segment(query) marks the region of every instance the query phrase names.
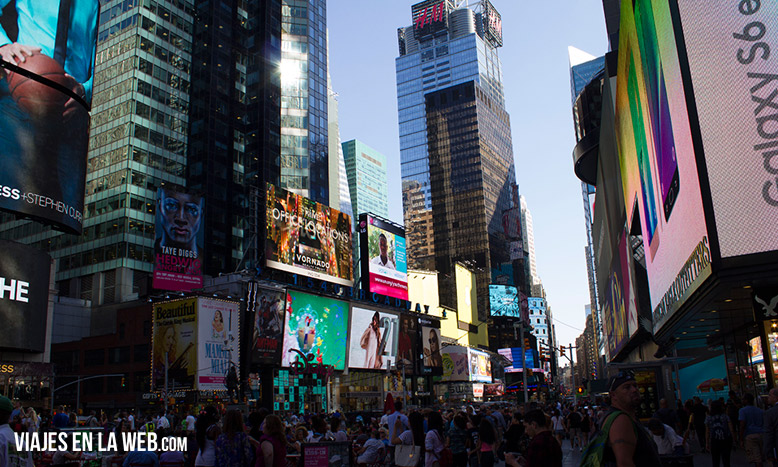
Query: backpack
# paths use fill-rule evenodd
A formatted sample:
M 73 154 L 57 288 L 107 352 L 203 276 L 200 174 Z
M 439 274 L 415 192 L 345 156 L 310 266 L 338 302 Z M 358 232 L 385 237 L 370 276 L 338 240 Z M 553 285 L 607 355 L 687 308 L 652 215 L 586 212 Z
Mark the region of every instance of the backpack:
M 586 446 L 581 456 L 580 467 L 600 467 L 604 465 L 603 461 L 605 452 L 605 447 L 608 441 L 609 432 L 612 424 L 617 417 L 625 412 L 617 410 L 607 416 L 604 421 L 602 427 L 597 434 Z
M 453 454 L 450 448 L 445 447 L 445 443 L 443 438 L 438 430 L 436 430 L 436 434 L 441 442 L 444 446 L 443 450 L 440 453 L 437 457 L 437 462 L 439 467 L 449 467 L 453 466 Z

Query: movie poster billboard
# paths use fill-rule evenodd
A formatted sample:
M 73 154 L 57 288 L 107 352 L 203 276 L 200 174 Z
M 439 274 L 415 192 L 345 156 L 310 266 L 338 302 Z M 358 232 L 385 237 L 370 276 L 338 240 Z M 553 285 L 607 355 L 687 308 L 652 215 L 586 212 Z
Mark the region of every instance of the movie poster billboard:
M 363 277 L 369 277 L 369 288 L 370 292 L 376 293 L 404 300 L 408 300 L 408 285 L 405 230 L 402 228 L 368 214 L 361 214 L 359 223 L 361 239 L 361 257 L 366 259 L 363 263 Z
M 153 309 L 152 362 L 152 385 L 157 391 L 165 388 L 165 367 L 167 361 L 168 389 L 195 389 L 195 379 L 198 368 L 197 335 L 197 297 L 154 304 Z
M 204 212 L 204 198 L 201 193 L 188 190 L 178 185 L 166 184 L 157 189 L 156 210 L 156 237 L 154 247 L 155 259 L 153 281 L 153 288 L 172 291 L 189 291 L 202 287 L 202 265 L 204 238 L 203 220 Z
M 418 350 L 418 325 L 417 320 L 414 316 L 403 314 L 400 318 L 400 324 L 401 330 L 398 337 L 398 363 L 404 365 L 406 374 L 411 374 L 415 372 L 421 355 Z
M 372 369 L 389 369 L 395 365 L 398 349 L 398 336 L 400 329 L 400 320 L 398 315 L 357 307 L 352 307 L 351 312 L 349 368 Z
M 469 370 L 470 380 L 476 382 L 481 382 L 492 383 L 492 370 L 491 361 L 489 355 L 485 352 L 471 348 L 468 348 Z
M 349 311 L 349 306 L 347 302 L 319 296 L 293 291 L 287 292 L 282 358 L 282 366 L 288 367 L 298 359 L 300 352 L 307 358 L 312 355 L 311 362 L 331 366 L 336 370 L 344 370 L 346 363 L 346 357 Z
M 489 284 L 490 313 L 492 317 L 506 317 L 521 318 L 520 297 L 517 287 L 506 285 Z
M 439 321 L 432 320 L 425 318 L 419 318 L 419 323 L 421 328 L 422 350 L 423 354 L 422 369 L 422 373 L 437 375 L 442 374 L 443 361 L 441 351 L 442 346 L 441 344 L 440 325 Z
M 337 210 L 268 183 L 267 188 L 267 216 L 266 263 L 268 267 L 350 287 L 353 283 L 352 244 L 352 225 L 350 216 Z
M 50 290 L 54 287 L 51 278 L 52 259 L 47 253 L 30 246 L 15 242 L 0 240 L 0 324 L 0 349 L 9 350 L 41 352 L 45 351 Z
M 22 44 L 30 48 L 31 54 L 18 53 L 14 59 L 0 60 L 0 181 L 0 209 L 34 219 L 71 234 L 82 234 L 88 143 L 99 7 L 98 0 L 73 1 L 69 14 L 78 21 L 64 22 L 63 34 L 66 40 L 57 41 L 57 29 L 60 13 L 59 2 L 37 2 L 32 6 L 19 7 L 20 2 L 0 2 L 3 8 L 0 18 L 0 46 Z M 119 126 L 111 135 L 130 127 L 128 122 L 124 127 Z M 121 136 L 130 137 L 125 130 Z
M 235 366 L 239 373 L 240 364 L 239 357 L 239 303 L 200 297 L 199 301 L 198 320 L 198 365 L 197 386 L 199 390 L 213 391 L 226 389 L 226 379 L 227 373 L 231 366 Z
M 261 288 L 256 282 L 250 282 L 248 296 L 250 313 L 253 313 L 253 332 L 250 341 L 250 350 L 251 362 L 257 364 L 278 364 L 283 340 L 284 313 L 286 293 L 284 291 Z

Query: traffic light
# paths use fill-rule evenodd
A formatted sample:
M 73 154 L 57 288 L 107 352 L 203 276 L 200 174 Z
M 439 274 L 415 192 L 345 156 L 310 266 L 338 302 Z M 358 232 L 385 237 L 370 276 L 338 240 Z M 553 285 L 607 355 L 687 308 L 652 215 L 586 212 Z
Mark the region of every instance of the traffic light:
M 562 345 L 560 347 L 560 352 L 563 356 L 565 353 L 565 347 L 566 346 Z
M 125 377 L 122 377 L 121 382 L 121 387 L 126 387 L 126 382 Z
M 577 389 L 578 394 L 582 394 L 583 392 L 583 387 L 579 386 Z

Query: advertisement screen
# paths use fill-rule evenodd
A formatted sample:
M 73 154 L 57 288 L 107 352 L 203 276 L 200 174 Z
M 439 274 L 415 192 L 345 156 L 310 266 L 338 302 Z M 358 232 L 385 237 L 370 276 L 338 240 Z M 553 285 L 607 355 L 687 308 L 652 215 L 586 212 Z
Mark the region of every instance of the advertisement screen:
M 433 322 L 420 317 L 423 360 L 422 369 L 425 374 L 442 374 L 443 361 L 441 350 L 441 339 L 439 326 L 439 322 Z
M 165 385 L 165 367 L 167 363 L 168 387 L 178 389 L 195 389 L 195 378 L 198 368 L 197 335 L 197 297 L 175 301 L 155 304 L 153 308 L 153 317 L 152 384 L 157 389 L 163 389 Z
M 442 349 L 443 373 L 443 380 L 454 382 L 461 381 L 470 381 L 470 374 L 468 348 L 455 345 L 449 345 Z
M 418 350 L 418 327 L 416 319 L 412 316 L 403 314 L 400 318 L 401 331 L 398 337 L 398 358 L 400 363 L 405 365 L 406 374 L 415 372 L 417 362 L 419 361 L 421 353 Z
M 637 316 L 637 306 L 635 294 L 634 277 L 631 266 L 631 250 L 627 242 L 628 233 L 623 229 L 617 250 L 614 252 L 608 284 L 605 294 L 605 299 L 603 309 L 603 321 L 605 342 L 610 356 L 615 356 L 638 329 Z
M 485 352 L 470 348 L 468 348 L 469 366 L 470 381 L 492 383 L 492 370 L 491 361 L 489 355 Z
M 407 268 L 405 234 L 404 229 L 364 213 L 360 218 L 361 246 L 363 250 L 362 257 L 367 259 L 367 272 L 369 276 L 369 290 L 374 293 L 385 295 L 404 300 L 408 300 L 408 289 Z
M 226 390 L 226 376 L 232 366 L 236 367 L 239 376 L 240 361 L 239 342 L 239 303 L 207 298 L 199 298 L 198 327 L 198 367 L 197 386 L 199 390 Z
M 750 364 L 764 363 L 764 357 L 761 342 L 761 337 L 758 336 L 749 340 L 750 358 Z
M 775 55 L 778 44 L 778 3 L 774 1 L 729 2 L 718 0 L 707 2 L 703 5 L 691 0 L 677 0 L 696 105 L 721 254 L 724 258 L 769 251 L 778 249 L 778 239 L 774 228 L 778 221 L 778 114 L 775 109 L 776 71 Z
M 254 322 L 250 348 L 251 362 L 258 364 L 277 364 L 280 358 L 284 321 L 285 298 L 286 293 L 282 291 L 259 288 L 256 283 L 249 283 L 249 303 L 253 305 L 253 314 Z
M 267 222 L 266 261 L 268 267 L 346 286 L 353 286 L 352 243 L 352 225 L 350 216 L 334 209 L 288 191 L 268 184 L 267 189 Z
M 155 259 L 153 282 L 153 288 L 172 291 L 189 291 L 202 287 L 202 263 L 204 239 L 203 223 L 204 201 L 202 194 L 188 191 L 182 187 L 168 184 L 157 189 L 156 212 L 156 238 L 154 247 Z
M 15 242 L 0 240 L 0 324 L 0 349 L 44 352 L 49 299 L 51 260 L 49 255 L 35 248 Z
M 519 346 L 514 348 L 503 348 L 498 350 L 498 353 L 508 359 L 512 364 L 503 369 L 507 373 L 523 372 L 521 361 L 522 350 Z M 542 371 L 538 364 L 538 360 L 535 350 L 527 348 L 529 349 L 525 349 L 525 366 L 528 370 L 535 371 Z
M 446 29 L 448 22 L 448 13 L 450 0 L 426 0 L 412 6 L 412 12 L 414 27 L 414 35 L 417 39 Z
M 642 237 L 655 330 L 659 330 L 666 321 L 710 274 L 710 254 L 698 172 L 675 34 L 668 2 L 648 0 L 622 0 L 616 98 L 616 132 L 625 203 L 628 230 L 633 233 L 639 226 Z
M 346 362 L 346 356 L 349 309 L 348 302 L 292 291 L 288 291 L 286 302 L 286 321 L 284 329 L 282 360 L 282 366 L 288 367 L 299 358 L 299 351 L 307 359 L 309 355 L 313 356 L 312 363 L 332 366 L 337 370 L 344 370 Z
M 59 2 L 0 2 L 3 8 L 0 18 L 0 45 L 24 44 L 30 54 L 24 53 L 6 61 L 0 60 L 0 209 L 31 217 L 69 233 L 78 234 L 82 232 L 88 142 L 99 6 L 98 0 L 72 1 L 70 15 L 79 20 L 68 22 L 66 17 L 60 18 Z
M 521 318 L 520 298 L 519 293 L 517 288 L 513 286 L 489 284 L 490 312 L 491 316 L 493 316 Z
M 400 328 L 399 318 L 396 314 L 385 313 L 352 306 L 351 313 L 349 368 L 374 369 L 389 369 L 395 364 L 398 350 L 398 335 Z

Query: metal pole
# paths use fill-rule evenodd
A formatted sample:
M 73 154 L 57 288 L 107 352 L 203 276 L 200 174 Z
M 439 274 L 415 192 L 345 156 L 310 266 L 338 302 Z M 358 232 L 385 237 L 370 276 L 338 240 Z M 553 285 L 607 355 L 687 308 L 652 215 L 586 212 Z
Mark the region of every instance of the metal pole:
M 569 344 L 570 353 L 571 357 L 570 362 L 571 360 L 572 377 L 573 385 L 574 405 L 578 406 L 577 405 L 577 394 L 576 377 L 575 379 L 576 374 L 574 360 L 574 355 L 573 348 L 572 344 Z
M 524 344 L 524 324 L 522 321 L 520 328 L 520 339 L 522 352 L 521 353 L 523 381 L 523 387 L 524 399 L 525 405 L 528 401 L 527 372 L 526 363 L 525 351 Z
M 76 415 L 78 415 L 78 411 L 80 407 L 80 385 L 81 379 L 78 379 L 77 384 L 77 400 L 76 411 Z
M 169 352 L 165 352 L 165 367 L 164 390 L 164 406 L 165 414 L 167 414 L 168 406 L 168 357 Z

